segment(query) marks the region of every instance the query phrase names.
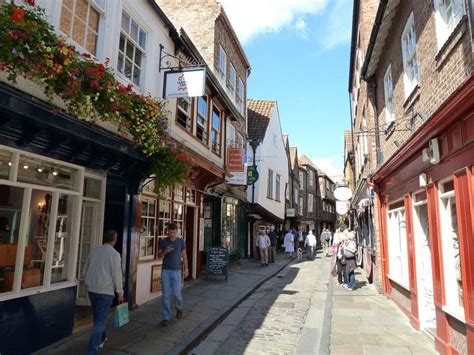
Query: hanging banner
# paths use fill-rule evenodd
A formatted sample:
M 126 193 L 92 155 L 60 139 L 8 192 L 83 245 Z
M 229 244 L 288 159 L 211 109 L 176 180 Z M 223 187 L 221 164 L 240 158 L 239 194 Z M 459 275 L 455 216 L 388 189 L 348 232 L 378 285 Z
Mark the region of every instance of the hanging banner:
M 176 70 L 166 71 L 164 74 L 164 98 L 194 97 L 203 96 L 205 92 L 206 68 L 198 68 L 196 69 Z
M 245 148 L 232 148 L 228 147 L 227 150 L 227 177 L 226 181 L 230 184 L 237 185 L 247 185 L 247 176 L 245 160 Z

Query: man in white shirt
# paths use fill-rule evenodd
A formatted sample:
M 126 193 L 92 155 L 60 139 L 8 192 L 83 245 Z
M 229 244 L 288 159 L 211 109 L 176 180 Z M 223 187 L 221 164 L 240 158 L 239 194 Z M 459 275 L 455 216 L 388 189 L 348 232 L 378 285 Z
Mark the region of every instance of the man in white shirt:
M 256 246 L 258 247 L 260 251 L 261 261 L 261 265 L 264 266 L 268 266 L 268 248 L 270 247 L 271 243 L 270 239 L 269 239 L 268 235 L 265 234 L 263 230 L 261 230 L 258 237 L 257 238 Z
M 307 258 L 312 260 L 314 259 L 314 255 L 317 243 L 316 239 L 311 229 L 306 237 L 304 244 L 304 247 L 307 247 L 308 249 L 309 254 Z
M 117 232 L 114 230 L 107 230 L 104 235 L 104 244 L 96 248 L 90 253 L 86 264 L 85 271 L 86 277 L 85 281 L 94 316 L 93 328 L 91 337 L 88 344 L 87 355 L 96 354 L 103 345 L 106 340 L 105 327 L 114 298 L 116 292 L 118 296 L 118 303 L 123 303 L 123 288 L 122 279 L 121 256 L 114 248 L 117 238 Z

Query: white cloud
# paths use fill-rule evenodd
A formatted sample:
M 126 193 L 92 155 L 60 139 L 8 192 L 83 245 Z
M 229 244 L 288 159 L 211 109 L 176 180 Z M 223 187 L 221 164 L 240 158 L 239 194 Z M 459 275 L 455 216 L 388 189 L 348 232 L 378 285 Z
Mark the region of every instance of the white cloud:
M 328 50 L 342 44 L 349 42 L 351 37 L 352 23 L 352 0 L 335 0 L 330 2 L 330 6 L 326 11 L 323 29 L 318 38 L 324 49 Z
M 304 39 L 307 39 L 309 35 L 309 30 L 308 26 L 306 22 L 303 18 L 298 18 L 300 19 L 297 19 L 294 26 L 295 30 L 300 37 Z
M 320 169 L 328 175 L 335 182 L 341 181 L 343 178 L 343 171 L 342 162 L 340 158 L 335 158 L 331 159 L 325 158 L 317 159 L 319 158 L 310 158 L 316 165 Z
M 257 35 L 265 33 L 278 32 L 285 27 L 290 26 L 295 23 L 295 19 L 299 18 L 304 15 L 312 14 L 313 15 L 321 13 L 329 0 L 220 0 L 241 42 L 244 43 Z M 298 31 L 298 21 L 296 21 L 296 28 Z

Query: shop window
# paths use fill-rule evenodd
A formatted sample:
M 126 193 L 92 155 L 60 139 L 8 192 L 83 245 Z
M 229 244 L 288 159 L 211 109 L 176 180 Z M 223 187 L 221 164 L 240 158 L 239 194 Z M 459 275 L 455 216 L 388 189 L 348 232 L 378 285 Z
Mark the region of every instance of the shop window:
M 196 191 L 188 188 L 186 188 L 186 202 L 188 203 L 195 204 L 196 202 Z
M 121 30 L 119 42 L 119 49 L 117 66 L 117 70 L 127 79 L 138 87 L 142 86 L 142 82 L 144 62 L 146 41 L 147 33 L 128 15 L 126 11 L 122 11 L 122 17 Z
M 208 108 L 208 100 L 207 96 L 201 96 L 198 100 L 198 109 L 196 121 L 196 131 L 195 133 L 197 138 L 201 141 L 205 143 L 207 142 Z
M 177 106 L 176 123 L 187 130 L 191 132 L 192 132 L 192 100 L 193 99 L 185 97 L 187 98 L 178 98 L 177 101 Z
M 142 197 L 141 200 L 141 217 L 140 240 L 140 258 L 153 258 L 155 254 L 156 236 L 155 225 L 156 227 L 156 200 L 152 198 Z
M 389 250 L 389 277 L 403 287 L 409 289 L 408 259 L 407 246 L 406 224 L 405 213 L 405 208 L 403 204 L 403 199 L 400 202 L 389 205 L 387 230 Z
M 459 242 L 457 210 L 453 180 L 443 182 L 439 183 L 440 211 L 440 220 L 441 232 L 445 290 L 446 290 L 445 302 L 446 310 L 454 315 L 463 315 L 464 299 L 464 291 L 462 279 L 461 260 Z
M 275 182 L 276 180 L 275 187 L 275 199 L 276 201 L 280 201 L 281 189 L 281 176 L 277 174 L 276 177 Z
M 438 47 L 440 50 L 464 15 L 465 14 L 464 5 L 462 0 L 434 0 L 436 27 L 437 39 L 438 43 Z
M 212 151 L 217 154 L 220 154 L 221 150 L 221 121 L 220 112 L 214 105 L 212 115 L 211 143 L 212 145 Z
M 411 93 L 419 82 L 419 69 L 416 51 L 416 36 L 414 20 L 414 15 L 412 11 L 408 19 L 401 37 L 402 56 L 403 62 L 404 73 L 404 77 L 405 97 L 407 98 Z
M 184 219 L 184 205 L 179 203 L 173 203 L 173 222 L 177 224 L 178 228 L 178 235 L 182 237 L 183 237 L 183 233 L 184 229 L 183 230 L 184 223 L 183 225 Z
M 267 198 L 272 199 L 273 199 L 273 171 L 269 169 L 268 172 L 267 192 Z
M 97 199 L 101 199 L 102 186 L 102 182 L 101 180 L 89 177 L 85 177 L 84 181 L 83 196 L 85 197 Z
M 231 198 L 224 198 L 222 205 L 223 237 L 223 240 L 221 240 L 222 246 L 230 251 L 234 251 L 239 250 L 238 239 L 238 218 L 237 214 L 238 206 L 238 200 Z
M 63 0 L 62 4 L 60 22 L 60 30 L 71 38 L 80 46 L 87 51 L 97 57 L 98 42 L 100 28 L 101 16 L 105 7 L 105 0 Z
M 180 186 L 174 188 L 174 200 L 182 202 L 184 201 L 184 187 Z
M 142 193 L 153 194 L 155 194 L 155 181 L 154 183 L 155 178 L 154 177 L 150 177 L 143 182 L 141 190 Z
M 1 151 L 0 149 L 0 179 L 5 179 L 6 181 L 9 177 L 10 170 L 12 163 L 12 156 L 11 152 L 5 151 Z
M 160 200 L 159 203 L 159 217 L 158 234 L 160 238 L 165 238 L 167 235 L 167 227 L 170 222 L 171 224 L 171 202 L 164 200 Z

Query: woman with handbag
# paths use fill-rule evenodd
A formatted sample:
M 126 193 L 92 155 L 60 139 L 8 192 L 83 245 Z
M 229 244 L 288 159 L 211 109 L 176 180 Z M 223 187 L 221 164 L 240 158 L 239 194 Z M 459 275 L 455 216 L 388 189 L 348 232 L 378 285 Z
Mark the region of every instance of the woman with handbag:
M 338 281 L 338 285 L 343 285 L 346 281 L 347 283 L 345 270 L 346 262 L 344 257 L 344 253 L 343 246 L 346 240 L 346 236 L 341 232 L 338 237 L 339 242 L 336 246 L 335 256 L 335 263 Z
M 342 286 L 349 290 L 354 291 L 356 287 L 355 275 L 356 263 L 357 248 L 355 240 L 355 232 L 349 232 L 347 235 L 346 240 L 343 245 L 342 250 L 343 248 L 342 256 L 345 261 L 345 280 L 346 284 Z

